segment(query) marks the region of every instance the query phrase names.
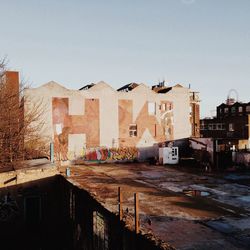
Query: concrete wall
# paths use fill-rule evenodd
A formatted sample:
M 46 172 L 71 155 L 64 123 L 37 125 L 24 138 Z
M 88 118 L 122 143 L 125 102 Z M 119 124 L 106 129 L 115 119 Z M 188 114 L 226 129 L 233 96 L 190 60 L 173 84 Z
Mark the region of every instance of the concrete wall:
M 4 188 L 6 187 L 13 186 L 33 181 L 54 176 L 59 173 L 56 167 L 43 167 L 45 168 L 39 167 L 40 168 L 34 167 L 36 168 L 30 168 L 17 170 L 15 171 L 11 171 L 0 173 L 0 188 Z
M 118 92 L 104 82 L 100 82 L 87 90 L 71 90 L 67 89 L 55 82 L 50 82 L 38 88 L 30 89 L 25 90 L 26 105 L 25 110 L 29 110 L 37 103 L 42 103 L 44 111 L 41 120 L 44 124 L 41 135 L 48 138 L 50 141 L 55 143 L 55 153 L 56 159 L 63 160 L 69 160 L 81 157 L 90 149 L 103 148 L 140 148 L 151 147 L 158 143 L 168 140 L 172 140 L 186 138 L 191 135 L 190 113 L 189 89 L 178 86 L 174 87 L 168 92 L 164 94 L 156 93 L 144 84 L 140 84 L 139 86 L 128 92 Z M 131 137 L 129 134 L 129 124 L 137 124 L 137 136 Z M 151 114 L 148 110 L 150 105 L 155 104 L 155 113 Z

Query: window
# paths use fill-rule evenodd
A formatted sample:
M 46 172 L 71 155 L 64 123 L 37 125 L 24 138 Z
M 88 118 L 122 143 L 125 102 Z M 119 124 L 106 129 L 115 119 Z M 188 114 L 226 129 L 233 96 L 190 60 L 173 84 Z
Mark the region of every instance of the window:
M 224 108 L 224 112 L 227 113 L 228 113 L 229 109 L 228 108 Z
M 235 113 L 236 111 L 236 107 L 232 107 L 231 110 L 232 113 Z
M 212 124 L 213 131 L 214 130 L 216 130 L 216 124 Z
M 250 105 L 249 105 L 247 106 L 246 107 L 246 112 L 250 112 Z
M 229 123 L 229 131 L 234 131 L 234 124 L 233 123 Z
M 132 137 L 136 137 L 137 135 L 137 124 L 130 124 L 129 127 L 129 136 Z
M 213 130 L 213 125 L 211 124 L 208 125 L 208 130 Z
M 162 111 L 165 111 L 166 109 L 166 103 L 163 103 L 161 106 Z
M 226 127 L 222 125 L 224 125 L 225 124 L 221 123 L 218 123 L 217 126 L 217 130 L 222 130 Z
M 156 107 L 155 102 L 148 102 L 148 114 L 151 115 L 155 115 L 156 113 Z
M 173 104 L 169 103 L 167 105 L 167 110 L 172 110 L 172 105 Z
M 238 107 L 238 112 L 241 112 L 239 113 L 243 112 L 243 107 L 241 106 Z

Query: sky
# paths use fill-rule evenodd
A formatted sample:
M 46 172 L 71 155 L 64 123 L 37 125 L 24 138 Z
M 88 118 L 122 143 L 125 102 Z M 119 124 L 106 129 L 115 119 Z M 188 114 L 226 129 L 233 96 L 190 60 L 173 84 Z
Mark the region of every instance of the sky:
M 78 89 L 86 84 L 103 80 L 116 89 L 130 82 L 144 83 L 149 86 L 154 85 L 163 80 L 170 86 L 179 83 L 187 87 L 191 84 L 191 89 L 200 92 L 201 117 L 214 115 L 215 110 L 218 105 L 225 101 L 230 89 L 237 89 L 239 101 L 250 102 L 250 0 L 98 0 L 0 0 L 0 58 L 7 57 L 9 69 L 20 71 L 22 78 L 33 87 L 37 87 L 52 80 L 72 89 Z M 235 93 L 231 91 L 231 97 L 236 97 Z

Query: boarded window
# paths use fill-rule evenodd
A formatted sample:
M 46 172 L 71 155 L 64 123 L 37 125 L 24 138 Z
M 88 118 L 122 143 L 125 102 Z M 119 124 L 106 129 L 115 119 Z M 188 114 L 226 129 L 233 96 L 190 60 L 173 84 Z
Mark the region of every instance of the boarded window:
M 148 102 L 148 114 L 151 115 L 155 115 L 156 113 L 156 106 L 155 102 Z
M 162 103 L 161 107 L 162 111 L 165 111 L 166 109 L 166 103 Z
M 132 137 L 136 137 L 137 135 L 137 124 L 130 124 L 129 127 L 129 136 Z

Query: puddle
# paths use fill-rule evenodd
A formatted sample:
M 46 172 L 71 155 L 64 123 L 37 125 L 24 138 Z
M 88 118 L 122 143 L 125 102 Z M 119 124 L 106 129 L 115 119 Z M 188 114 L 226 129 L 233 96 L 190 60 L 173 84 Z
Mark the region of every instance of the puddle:
M 222 233 L 228 234 L 233 233 L 237 231 L 237 230 L 238 229 L 233 226 L 222 221 L 209 221 L 205 224 L 208 226 Z
M 250 179 L 250 175 L 246 174 L 246 175 L 233 174 L 229 174 L 223 177 L 225 178 L 223 179 L 235 181 L 240 180 L 246 180 Z
M 210 193 L 206 191 L 194 190 L 195 189 L 191 190 L 187 190 L 187 189 L 185 190 L 184 188 L 183 192 L 185 195 L 190 196 L 198 196 L 205 197 L 210 195 Z
M 246 202 L 250 202 L 250 196 L 242 196 L 237 198 L 240 200 Z

